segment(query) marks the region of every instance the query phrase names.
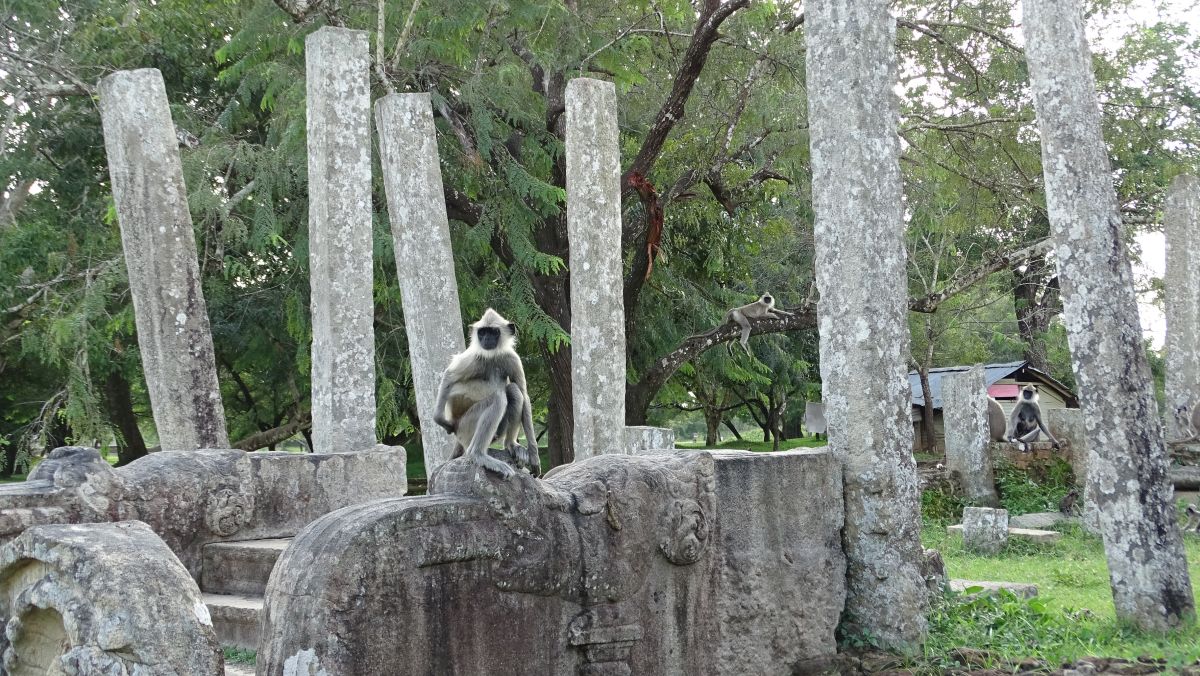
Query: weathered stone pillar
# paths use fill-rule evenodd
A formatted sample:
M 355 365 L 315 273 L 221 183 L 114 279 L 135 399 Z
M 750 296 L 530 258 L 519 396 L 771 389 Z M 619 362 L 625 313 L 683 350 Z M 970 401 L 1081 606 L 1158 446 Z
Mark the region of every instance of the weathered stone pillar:
M 620 159 L 615 87 L 612 83 L 579 77 L 566 84 L 566 165 L 567 219 L 570 250 L 571 342 L 575 461 L 579 461 L 598 454 L 624 452 L 626 366 L 621 245 Z
M 1117 617 L 1145 629 L 1164 629 L 1178 625 L 1194 613 L 1186 560 L 1172 505 L 1162 427 L 1151 388 L 1130 266 L 1121 238 L 1122 225 L 1112 181 L 1082 14 L 1077 0 L 1023 0 L 1023 20 L 1035 107 L 1041 132 L 1047 201 L 1062 287 L 1067 330 L 1090 450 L 1087 468 L 1090 497 L 1097 505 Z
M 311 383 L 314 451 L 320 453 L 359 451 L 375 446 L 375 366 L 374 362 L 370 108 L 368 33 L 325 26 L 306 37 L 309 216 L 309 251 L 313 345 Z
M 173 122 L 161 74 L 155 68 L 117 72 L 99 81 L 99 102 L 108 162 L 133 301 L 139 348 L 160 444 L 164 450 L 188 450 L 229 447 L 217 376 L 210 328 L 200 280 L 195 243 Z
M 434 407 L 441 377 L 451 358 L 466 348 L 438 152 L 429 94 L 391 94 L 375 103 L 375 116 L 404 314 L 427 476 L 449 459 L 456 440 L 434 422 Z
M 927 590 L 922 579 L 918 482 L 912 453 L 913 435 L 906 361 L 909 343 L 907 319 L 906 254 L 903 239 L 897 125 L 895 25 L 886 0 L 824 0 L 806 6 L 808 38 L 807 61 L 816 245 L 816 270 L 821 299 L 819 313 L 821 375 L 830 447 L 843 464 L 846 521 L 843 536 L 848 560 L 847 617 L 853 618 L 850 631 L 868 632 L 890 646 L 911 646 L 920 642 L 926 631 Z
M 989 450 L 988 404 L 983 367 L 977 364 L 967 372 L 944 376 L 942 382 L 942 394 L 947 470 L 956 487 L 967 500 L 976 505 L 994 507 L 1000 503 L 995 487 L 992 460 Z
M 1200 178 L 1183 175 L 1173 181 L 1167 196 L 1164 215 L 1166 242 L 1165 300 L 1167 328 L 1166 339 L 1166 426 L 1168 439 L 1180 439 L 1190 435 L 1189 430 L 1177 418 L 1187 420 L 1194 408 L 1200 405 L 1200 296 Z

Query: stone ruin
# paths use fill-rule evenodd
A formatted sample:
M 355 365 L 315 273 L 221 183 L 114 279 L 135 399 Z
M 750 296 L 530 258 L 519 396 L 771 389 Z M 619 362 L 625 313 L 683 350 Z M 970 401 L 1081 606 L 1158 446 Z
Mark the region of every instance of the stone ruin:
M 834 633 L 845 599 L 845 560 L 841 546 L 841 484 L 836 462 L 826 451 L 805 451 L 767 455 L 744 452 L 669 452 L 643 456 L 603 455 L 552 470 L 542 481 L 521 473 L 509 481 L 497 479 L 465 459 L 451 460 L 438 471 L 433 495 L 373 502 L 331 513 L 309 526 L 281 556 L 268 584 L 259 674 L 631 674 L 789 673 L 795 663 L 835 653 Z
M 371 278 L 336 261 L 361 259 L 364 219 L 352 216 L 370 182 L 366 34 L 326 27 L 308 36 L 310 176 L 343 164 L 354 168 L 312 192 L 309 239 L 322 242 L 339 226 L 355 230 L 342 246 L 314 253 L 314 436 L 322 453 L 303 455 L 196 449 L 227 444 L 182 180 L 161 76 L 150 70 L 114 74 L 101 85 L 101 110 L 154 415 L 168 450 L 114 470 L 92 449 L 58 448 L 23 483 L 0 488 L 0 614 L 3 673 L 167 674 L 217 676 L 223 668 L 218 642 L 258 648 L 258 674 L 343 676 L 388 673 L 516 674 L 529 672 L 583 675 L 793 673 L 835 654 L 834 632 L 844 612 L 890 646 L 920 641 L 928 582 L 939 580 L 937 557 L 920 551 L 908 394 L 854 359 L 853 319 L 866 318 L 884 346 L 904 346 L 903 249 L 898 238 L 900 190 L 892 97 L 894 20 L 861 4 L 868 47 L 855 56 L 889 64 L 860 86 L 844 89 L 846 22 L 827 7 L 813 8 L 809 58 L 819 279 L 824 303 L 820 315 L 822 366 L 833 436 L 829 450 L 765 454 L 673 451 L 670 432 L 622 426 L 623 378 L 576 379 L 581 461 L 536 479 L 523 474 L 502 482 L 464 459 L 446 461 L 444 448 L 427 447 L 427 471 L 437 476 L 432 496 L 406 497 L 404 449 L 372 447 L 373 341 L 367 330 L 341 330 L 363 319 Z M 377 108 L 381 126 L 422 140 L 413 164 L 388 145 L 383 164 L 399 265 L 417 255 L 446 261 L 447 236 L 413 242 L 407 212 L 436 200 L 441 178 L 429 144 L 428 102 L 416 96 Z M 593 157 L 611 156 L 612 84 L 578 81 L 568 89 L 597 102 L 590 110 L 568 99 L 567 139 L 598 138 Z M 606 189 L 568 204 L 568 228 L 591 228 L 590 245 L 619 243 L 620 218 L 611 201 L 614 166 L 601 166 Z M 611 373 L 621 372 L 619 306 L 608 303 L 573 322 L 574 337 Z M 829 247 L 838 223 L 863 235 L 850 241 L 887 241 L 885 266 L 863 279 L 836 265 L 847 253 Z M 412 337 L 445 331 L 421 324 L 422 308 L 456 285 L 445 278 L 407 288 L 403 299 Z M 413 380 L 431 383 L 452 342 L 417 351 Z M 1074 266 L 1070 273 L 1129 295 L 1122 270 Z M 620 289 L 619 265 L 594 269 L 587 289 Z M 1009 533 L 998 512 L 972 512 L 970 530 Z M 849 92 L 854 106 L 874 112 L 852 130 L 829 110 L 845 108 Z M 892 349 L 881 358 L 896 384 L 904 381 L 903 349 Z M 262 597 L 222 608 L 200 589 Z M 847 183 L 870 171 L 865 199 L 846 203 Z M 855 413 L 882 407 L 892 411 L 881 424 Z M 589 175 L 568 167 L 569 195 Z M 1110 466 L 1109 449 L 1095 449 L 1087 460 Z M 1153 428 L 1138 420 L 1128 433 L 1153 438 Z M 445 214 L 434 213 L 422 226 L 442 231 Z M 173 260 L 169 276 L 143 263 Z M 829 162 L 870 150 L 871 161 Z M 1087 355 L 1102 366 L 1129 355 Z M 1052 203 L 1056 228 L 1069 211 Z M 1091 401 L 1092 418 L 1110 402 Z M 397 180 L 410 164 L 416 181 Z M 843 323 L 830 313 L 853 307 Z M 1074 104 L 1095 97 L 1072 91 Z

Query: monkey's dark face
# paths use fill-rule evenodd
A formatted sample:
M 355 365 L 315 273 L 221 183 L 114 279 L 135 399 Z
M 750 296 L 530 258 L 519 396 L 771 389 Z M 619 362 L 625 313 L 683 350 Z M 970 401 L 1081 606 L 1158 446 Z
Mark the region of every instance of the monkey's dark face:
M 774 303 L 772 296 L 765 294 L 760 297 L 760 301 L 765 304 L 770 305 Z
M 496 327 L 479 327 L 476 334 L 479 345 L 484 349 L 489 350 L 495 349 L 499 343 L 500 337 L 500 329 Z
M 1030 401 L 1036 401 L 1038 398 L 1038 393 L 1036 387 L 1032 386 L 1024 386 L 1021 391 L 1021 396 L 1023 400 Z
M 478 322 L 472 325 L 473 333 L 473 343 L 483 350 L 489 351 L 499 349 L 511 349 L 515 342 L 515 325 L 505 319 L 493 310 L 489 308 Z

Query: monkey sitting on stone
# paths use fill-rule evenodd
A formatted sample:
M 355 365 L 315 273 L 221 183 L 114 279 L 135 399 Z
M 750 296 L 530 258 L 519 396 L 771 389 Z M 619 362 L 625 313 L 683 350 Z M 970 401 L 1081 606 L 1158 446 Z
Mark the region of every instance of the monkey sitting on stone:
M 503 436 L 505 449 L 535 476 L 540 474 L 540 462 L 532 420 L 532 414 L 522 362 L 515 350 L 517 327 L 489 307 L 478 322 L 472 323 L 468 348 L 453 357 L 441 380 L 435 410 L 435 422 L 458 439 L 453 458 L 465 454 L 475 463 L 508 479 L 515 470 L 508 464 L 489 455 L 487 449 L 495 438 Z M 522 426 L 526 443 L 524 447 L 517 445 L 517 438 Z
M 700 335 L 704 337 L 711 335 L 727 324 L 736 322 L 741 328 L 740 343 L 747 355 L 751 355 L 748 345 L 751 328 L 750 319 L 780 319 L 781 315 L 792 316 L 792 313 L 775 308 L 775 302 L 771 294 L 763 294 L 755 302 L 728 310 L 721 324 L 710 331 Z M 728 345 L 728 349 L 732 355 L 732 345 Z
M 1079 491 L 1075 488 L 1071 488 L 1060 501 L 1059 506 L 1059 511 L 1066 516 L 1072 516 L 1076 511 L 1076 507 L 1079 496 Z
M 1183 438 L 1175 440 L 1168 440 L 1167 443 L 1178 444 L 1189 443 L 1200 440 L 1200 406 L 1192 406 L 1189 416 L 1188 406 L 1185 405 L 1177 407 L 1174 413 L 1175 419 L 1179 428 L 1183 430 L 1185 435 Z
M 1040 433 L 1044 432 L 1053 444 L 1055 450 L 1060 447 L 1058 440 L 1053 437 L 1043 421 L 1036 386 L 1026 385 L 1021 389 L 1017 404 L 1011 415 L 1009 429 L 1007 435 L 1007 440 L 1017 445 L 1021 452 L 1028 452 L 1030 443 L 1037 441 Z

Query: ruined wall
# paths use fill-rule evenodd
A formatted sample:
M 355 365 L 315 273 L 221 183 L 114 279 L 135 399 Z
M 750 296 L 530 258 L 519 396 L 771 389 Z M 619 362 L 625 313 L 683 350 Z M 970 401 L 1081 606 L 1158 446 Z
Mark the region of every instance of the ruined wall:
M 834 632 L 845 599 L 845 560 L 841 550 L 841 485 L 839 464 L 824 450 L 774 454 L 683 452 L 645 456 L 601 455 L 553 470 L 543 482 L 521 473 L 505 482 L 464 459 L 450 461 L 438 472 L 435 495 L 373 502 L 332 513 L 306 528 L 279 560 L 268 586 L 258 673 L 425 674 L 788 674 L 795 663 L 835 652 Z

